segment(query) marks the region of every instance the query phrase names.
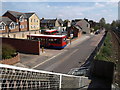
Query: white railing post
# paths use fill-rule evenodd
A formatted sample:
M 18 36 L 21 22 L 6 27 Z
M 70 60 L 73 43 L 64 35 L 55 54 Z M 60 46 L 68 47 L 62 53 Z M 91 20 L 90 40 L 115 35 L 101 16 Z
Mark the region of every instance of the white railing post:
M 62 83 L 62 75 L 60 75 L 60 80 L 59 85 L 59 89 L 61 89 Z

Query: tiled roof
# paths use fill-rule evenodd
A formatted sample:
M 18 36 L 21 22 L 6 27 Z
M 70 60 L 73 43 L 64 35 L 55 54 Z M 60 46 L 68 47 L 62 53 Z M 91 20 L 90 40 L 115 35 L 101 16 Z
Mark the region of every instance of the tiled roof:
M 58 19 L 58 22 L 62 24 L 65 23 L 61 20 L 63 19 Z
M 26 18 L 27 18 L 26 14 L 20 12 L 10 11 L 6 11 L 8 12 L 14 16 L 14 17 L 18 18 L 22 15 Z
M 55 23 L 56 19 L 43 19 L 45 20 L 41 20 L 41 23 Z
M 2 17 L 2 20 L 0 20 L 0 22 L 3 21 L 6 25 L 8 25 L 12 22 L 14 22 L 12 20 L 7 17 Z
M 36 13 L 25 13 L 27 17 L 28 18 L 32 16 L 32 15 Z

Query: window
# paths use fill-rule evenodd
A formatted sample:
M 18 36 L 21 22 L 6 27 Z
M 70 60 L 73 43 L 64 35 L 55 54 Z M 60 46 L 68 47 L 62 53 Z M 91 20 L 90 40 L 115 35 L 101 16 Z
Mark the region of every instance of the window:
M 88 28 L 88 23 L 87 26 Z
M 22 15 L 19 19 L 20 22 L 23 22 L 24 21 L 24 17 Z
M 2 23 L 0 25 L 0 30 L 5 30 L 5 25 L 6 24 Z
M 31 21 L 32 23 L 32 18 Z
M 22 25 L 20 25 L 20 28 L 22 28 Z
M 64 37 L 63 42 L 66 42 L 66 38 L 65 39 Z
M 24 25 L 20 25 L 21 30 L 23 27 L 24 29 Z
M 9 27 L 11 29 L 15 29 L 15 23 L 11 23 Z
M 36 21 L 34 18 L 34 23 Z

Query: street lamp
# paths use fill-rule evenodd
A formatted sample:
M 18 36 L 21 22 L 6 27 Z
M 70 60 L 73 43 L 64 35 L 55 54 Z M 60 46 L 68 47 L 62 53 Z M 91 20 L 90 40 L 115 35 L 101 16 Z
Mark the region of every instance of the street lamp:
M 8 26 L 8 39 L 10 36 L 9 37 L 10 28 L 8 24 Z

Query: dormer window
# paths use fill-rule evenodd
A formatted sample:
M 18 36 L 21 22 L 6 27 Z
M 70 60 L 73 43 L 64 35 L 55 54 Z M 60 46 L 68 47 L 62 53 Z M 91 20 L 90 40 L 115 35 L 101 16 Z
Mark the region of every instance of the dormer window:
M 5 30 L 5 28 L 6 24 L 2 22 L 1 24 L 0 22 L 0 30 Z
M 20 16 L 19 21 L 22 22 L 24 21 L 24 16 L 22 16 L 24 15 Z
M 15 29 L 15 23 L 12 22 L 9 26 L 9 29 Z

